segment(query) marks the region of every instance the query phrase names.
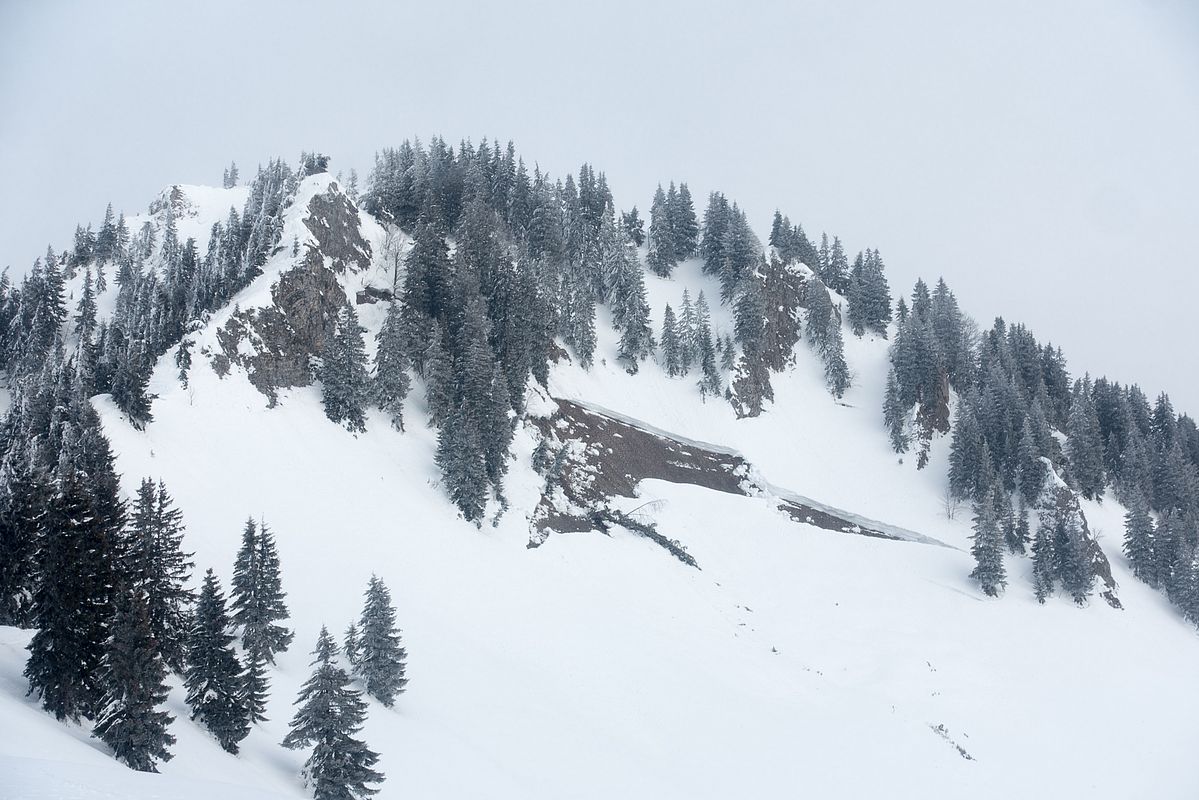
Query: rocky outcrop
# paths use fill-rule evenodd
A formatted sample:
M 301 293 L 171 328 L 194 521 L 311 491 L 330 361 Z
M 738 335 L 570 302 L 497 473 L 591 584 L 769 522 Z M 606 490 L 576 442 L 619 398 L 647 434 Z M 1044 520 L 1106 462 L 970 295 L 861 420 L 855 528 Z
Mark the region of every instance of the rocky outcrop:
M 330 192 L 312 197 L 304 223 L 316 240 L 318 251 L 329 260 L 329 266 L 340 275 L 348 270 L 361 271 L 369 267 L 371 259 L 371 246 L 362 236 L 359 226 L 358 210 L 352 201 L 334 185 Z
M 689 441 L 562 399 L 555 399 L 556 411 L 549 416 L 531 418 L 543 437 L 534 459 L 534 466 L 546 479 L 544 491 L 532 518 L 530 548 L 541 545 L 551 533 L 606 531 L 615 525 L 654 541 L 685 563 L 698 566 L 681 544 L 658 531 L 655 524 L 615 509 L 610 502 L 613 497 L 638 497 L 638 485 L 647 478 L 692 485 L 732 494 L 770 497 L 792 520 L 830 531 L 900 541 L 909 541 L 945 546 L 940 541 L 885 524 L 867 520 L 768 485 L 755 478 L 752 466 L 742 455 L 715 446 Z
M 246 370 L 249 380 L 275 405 L 278 389 L 308 385 L 313 381 L 312 359 L 321 355 L 326 337 L 339 309 L 348 299 L 337 277 L 343 273 L 363 271 L 370 266 L 371 247 L 362 235 L 358 223 L 358 212 L 351 200 L 334 185 L 330 191 L 311 198 L 304 222 L 316 242 L 307 244 L 303 259 L 298 265 L 282 273 L 271 288 L 272 304 L 261 308 L 238 309 L 217 333 L 222 358 Z

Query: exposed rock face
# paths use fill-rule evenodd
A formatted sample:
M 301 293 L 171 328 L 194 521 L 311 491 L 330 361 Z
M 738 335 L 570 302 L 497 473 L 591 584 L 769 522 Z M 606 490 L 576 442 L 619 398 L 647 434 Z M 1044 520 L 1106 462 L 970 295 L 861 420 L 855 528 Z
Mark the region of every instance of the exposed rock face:
M 557 411 L 548 417 L 532 419 L 544 436 L 535 467 L 547 478 L 544 492 L 534 515 L 529 547 L 540 546 L 551 533 L 602 531 L 618 525 L 654 541 L 688 565 L 698 566 L 682 545 L 659 532 L 655 526 L 617 511 L 609 502 L 614 496 L 637 497 L 640 482 L 653 478 L 745 496 L 767 495 L 778 500 L 777 508 L 796 521 L 831 531 L 894 540 L 944 545 L 936 540 L 880 523 L 874 523 L 754 482 L 752 465 L 737 453 L 683 440 L 584 407 L 568 400 L 556 399 Z
M 357 210 L 348 197 L 335 188 L 311 199 L 304 222 L 318 243 L 314 246 L 309 242 L 303 261 L 297 266 L 283 273 L 271 288 L 272 306 L 236 311 L 230 320 L 216 333 L 223 355 L 231 362 L 245 369 L 251 383 L 275 404 L 279 388 L 309 385 L 313 380 L 312 359 L 321 355 L 326 336 L 346 296 L 338 280 L 338 274 L 366 269 L 370 263 L 370 247 L 360 233 Z
M 362 237 L 358 222 L 358 211 L 351 200 L 337 188 L 325 194 L 317 195 L 311 199 L 304 223 L 316 239 L 319 252 L 330 259 L 332 269 L 341 275 L 348 269 L 359 271 L 369 268 L 371 257 L 371 245 Z

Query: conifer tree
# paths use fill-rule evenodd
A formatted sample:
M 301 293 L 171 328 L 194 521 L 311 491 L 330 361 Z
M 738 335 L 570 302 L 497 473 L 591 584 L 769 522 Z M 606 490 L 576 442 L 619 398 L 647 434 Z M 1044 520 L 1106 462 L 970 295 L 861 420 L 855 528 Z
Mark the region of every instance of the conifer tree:
M 50 490 L 44 479 L 26 470 L 21 470 L 9 477 L 7 496 L 0 510 L 0 625 L 24 627 L 31 622 L 30 615 L 35 586 L 37 545 L 50 497 Z
M 95 330 L 97 308 L 91 270 L 87 269 L 85 274 L 77 309 L 74 332 L 81 342 L 90 342 Z
M 451 358 L 446 346 L 443 327 L 438 323 L 433 329 L 428 348 L 424 358 L 425 370 L 426 405 L 429 411 L 431 424 L 442 427 L 452 410 L 454 381 Z
M 356 667 L 361 656 L 361 636 L 356 623 L 352 621 L 345 631 L 345 636 L 342 651 L 346 659 L 352 670 Z
M 957 411 L 957 418 L 953 428 L 950 458 L 949 485 L 952 496 L 960 501 L 973 496 L 977 485 L 977 479 L 983 468 L 983 448 L 985 444 L 979 425 L 975 409 L 977 401 L 976 395 L 972 393 L 960 399 Z
M 188 388 L 188 378 L 192 362 L 191 348 L 193 343 L 190 339 L 184 338 L 180 342 L 176 350 L 175 357 L 175 363 L 178 370 L 178 378 L 181 384 L 184 389 Z
M 1053 594 L 1055 583 L 1055 567 L 1056 555 L 1054 549 L 1054 534 L 1052 522 L 1047 520 L 1046 516 L 1042 514 L 1033 542 L 1032 550 L 1033 554 L 1033 574 L 1035 595 L 1039 603 L 1043 604 L 1049 596 Z
M 232 645 L 234 637 L 227 632 L 231 622 L 226 614 L 224 594 L 214 573 L 210 568 L 205 575 L 197 604 L 189 641 L 187 670 L 185 676 L 188 704 L 191 708 L 191 718 L 203 724 L 216 738 L 223 749 L 235 755 L 238 751 L 240 742 L 249 733 L 249 716 L 244 697 L 242 670 Z
M 910 438 L 906 430 L 906 423 L 907 411 L 900 400 L 898 384 L 896 378 L 894 365 L 888 373 L 883 411 L 884 415 L 884 423 L 888 430 L 892 447 L 895 452 L 901 454 L 907 452 L 910 445 Z
M 152 630 L 148 603 L 144 591 L 126 589 L 120 592 L 102 670 L 104 693 L 93 734 L 112 748 L 116 758 L 135 770 L 157 773 L 156 762 L 171 760 L 170 748 L 175 742 L 175 737 L 166 730 L 175 718 L 161 708 L 167 699 L 166 668 Z
M 807 303 L 807 316 L 805 330 L 809 340 L 819 353 L 823 354 L 826 345 L 830 319 L 836 316 L 828 289 L 823 283 L 818 280 L 808 282 Z
M 424 355 L 429 349 L 435 321 L 444 319 L 450 296 L 450 279 L 451 269 L 445 239 L 432 222 L 422 216 L 413 232 L 412 247 L 407 254 L 404 284 L 400 301 L 405 344 L 404 349 L 412 357 L 417 374 L 424 375 Z
M 120 356 L 112 381 L 111 392 L 114 403 L 126 414 L 134 429 L 143 430 L 146 424 L 152 421 L 151 404 L 154 397 L 147 390 L 153 365 L 145 342 L 141 340 L 132 340 Z
M 992 487 L 986 494 L 981 502 L 975 505 L 972 544 L 971 552 L 977 564 L 970 576 L 978 581 L 983 592 L 989 596 L 998 596 L 1006 584 L 1006 577 L 1002 554 L 1002 534 L 996 513 L 995 491 Z
M 146 603 L 151 634 L 168 668 L 177 672 L 182 672 L 190 619 L 190 608 L 193 598 L 191 591 L 187 588 L 193 564 L 189 554 L 182 550 L 183 529 L 181 512 L 173 506 L 173 501 L 162 482 L 156 485 L 147 477 L 142 482 L 131 510 L 130 523 L 124 537 L 124 574 L 129 590 L 139 592 Z
M 1040 450 L 1033 432 L 1029 419 L 1025 419 L 1017 452 L 1017 472 L 1019 488 L 1023 501 L 1030 504 L 1035 503 L 1040 495 L 1048 472 L 1046 465 L 1042 460 Z
M 566 317 L 567 329 L 564 339 L 574 350 L 580 365 L 584 370 L 589 370 L 593 362 L 594 352 L 597 344 L 595 326 L 595 302 L 589 291 L 584 287 L 576 287 L 570 291 L 568 303 L 568 313 Z
M 635 205 L 631 210 L 621 215 L 621 227 L 624 233 L 635 245 L 639 247 L 643 245 L 645 241 L 645 236 L 644 223 Z
M 35 561 L 37 581 L 33 597 L 32 621 L 37 630 L 28 646 L 30 654 L 24 673 L 30 683 L 29 693 L 38 696 L 44 708 L 60 719 L 92 718 L 103 693 L 100 672 L 113 611 L 113 589 L 116 579 L 116 536 L 121 520 L 107 519 L 77 473 L 62 480 L 40 523 Z
M 687 183 L 680 184 L 671 204 L 670 214 L 673 237 L 673 256 L 679 261 L 691 258 L 698 252 L 699 227 L 693 202 Z
M 845 359 L 842 339 L 840 322 L 836 315 L 831 315 L 828 320 L 822 355 L 824 360 L 826 385 L 835 398 L 840 399 L 850 385 L 850 375 L 848 365 Z
M 1129 508 L 1125 518 L 1125 535 L 1123 545 L 1123 550 L 1130 563 L 1133 573 L 1142 580 L 1153 585 L 1157 585 L 1157 574 L 1154 551 L 1155 526 L 1146 501 L 1143 495 L 1136 492 L 1129 501 Z
M 243 533 L 242 544 L 236 559 L 232 584 L 231 603 L 234 624 L 241 628 L 243 645 L 248 653 L 261 653 L 266 660 L 273 664 L 275 654 L 286 650 L 295 634 L 278 623 L 287 619 L 289 615 L 281 585 L 280 565 L 273 534 L 264 523 L 256 526 L 252 518 L 247 520 Z
M 674 250 L 675 240 L 670 224 L 670 211 L 665 194 L 660 184 L 655 193 L 650 211 L 650 224 L 647 236 L 648 249 L 647 264 L 652 272 L 662 277 L 669 277 L 678 260 Z
M 379 757 L 356 737 L 366 717 L 366 706 L 358 692 L 349 688 L 349 677 L 334 661 L 337 647 L 323 627 L 314 652 L 314 672 L 301 689 L 297 702 L 300 706 L 291 723 L 289 732 L 281 744 L 290 749 L 313 748 L 303 770 L 305 782 L 317 800 L 361 800 L 378 792 L 367 784 L 380 784 L 385 777 L 373 768 Z
M 1068 592 L 1077 604 L 1082 605 L 1090 593 L 1095 580 L 1094 573 L 1084 536 L 1077 500 L 1070 491 L 1058 489 L 1054 504 L 1042 512 L 1040 529 L 1049 531 L 1052 537 L 1053 573 L 1061 581 L 1064 591 Z
M 1104 486 L 1102 439 L 1095 408 L 1090 395 L 1089 382 L 1080 381 L 1076 386 L 1070 411 L 1068 429 L 1068 452 L 1071 460 L 1072 474 L 1084 496 L 1090 499 L 1102 494 Z
M 1153 542 L 1153 552 L 1154 560 L 1152 585 L 1169 589 L 1172 577 L 1178 558 L 1181 543 L 1179 534 L 1182 526 L 1175 511 L 1171 510 L 1161 514 L 1155 528 Z
M 679 342 L 679 374 L 684 375 L 688 374 L 696 361 L 698 354 L 695 342 L 696 336 L 696 321 L 695 312 L 687 289 L 684 289 L 676 331 Z
M 844 296 L 848 293 L 849 285 L 849 262 L 841 241 L 838 237 L 834 237 L 830 251 L 826 273 L 821 276 L 824 283 L 832 290 Z
M 710 323 L 710 312 L 702 290 L 695 303 L 695 330 L 692 338 L 701 374 L 699 385 L 702 395 L 720 396 L 722 383 L 717 367 L 715 349 L 712 339 Z
M 677 324 L 674 312 L 668 303 L 665 309 L 660 340 L 663 357 L 663 368 L 671 378 L 680 374 L 680 344 L 677 331 Z
M 248 721 L 252 723 L 267 721 L 266 710 L 270 687 L 270 683 L 267 674 L 267 659 L 265 653 L 259 648 L 245 652 L 245 669 L 242 685 L 242 694 Z
M 721 349 L 721 368 L 725 370 L 732 370 L 735 365 L 736 359 L 736 349 L 731 336 L 726 334 L 723 341 L 723 346 Z
M 360 621 L 361 635 L 356 639 L 355 657 L 353 661 L 354 674 L 362 679 L 366 692 L 376 698 L 386 707 L 392 707 L 397 695 L 403 692 L 408 681 L 405 675 L 406 650 L 401 643 L 400 632 L 395 623 L 395 610 L 392 605 L 390 593 L 384 582 L 372 574 L 365 596 L 365 602 Z
M 480 433 L 472 423 L 456 419 L 449 419 L 439 430 L 435 461 L 442 473 L 447 494 L 468 521 L 478 521 L 483 515 L 486 504 L 487 479 L 482 450 Z
M 369 398 L 370 382 L 366 367 L 365 347 L 362 336 L 364 332 L 352 304 L 347 300 L 339 311 L 336 325 L 326 340 L 319 377 L 322 383 L 322 400 L 327 417 L 332 421 L 343 424 L 352 432 L 365 432 L 365 419 L 364 410 Z
M 625 363 L 629 373 L 637 373 L 639 363 L 653 351 L 654 343 L 650 321 L 650 311 L 642 271 L 631 242 L 625 240 L 616 244 L 619 251 L 617 260 L 619 265 L 612 285 L 612 301 L 613 323 L 621 333 L 618 358 Z
M 389 305 L 382 328 L 376 336 L 378 345 L 375 357 L 374 384 L 374 399 L 379 408 L 389 415 L 394 426 L 399 430 L 404 431 L 403 414 L 403 403 L 411 386 L 407 371 L 411 363 L 404 347 L 402 320 L 399 307 L 395 302 Z
M 1028 511 L 1022 497 L 1018 502 L 1018 509 L 1015 518 L 1015 534 L 1014 539 L 1017 544 L 1017 548 L 1012 550 L 1013 553 L 1023 554 L 1031 541 Z

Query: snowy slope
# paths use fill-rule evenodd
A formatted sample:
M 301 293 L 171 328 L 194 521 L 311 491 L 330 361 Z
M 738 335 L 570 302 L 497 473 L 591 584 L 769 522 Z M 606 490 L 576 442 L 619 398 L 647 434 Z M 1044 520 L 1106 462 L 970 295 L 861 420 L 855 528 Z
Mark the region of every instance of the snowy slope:
M 1199 787 L 1189 760 L 1199 739 L 1199 697 L 1187 689 L 1199 660 L 1199 640 L 1157 594 L 1131 578 L 1119 550 L 1122 510 L 1112 500 L 1084 507 L 1121 585 L 1122 612 L 1096 600 L 1081 610 L 1062 597 L 1036 604 L 1025 560 L 1008 559 L 1009 589 L 1001 600 L 985 599 L 970 580 L 968 511 L 946 520 L 942 498 L 947 442 L 937 441 L 928 469 L 897 463 L 882 429 L 880 408 L 887 342 L 845 336 L 854 385 L 841 403 L 828 396 L 818 360 L 801 341 L 793 370 L 773 377 L 776 401 L 759 419 L 737 420 L 725 401 L 702 403 L 691 379 L 669 379 L 652 363 L 630 377 L 615 363 L 616 339 L 601 310 L 596 364 L 589 374 L 564 361 L 551 372 L 549 394 L 591 403 L 664 431 L 742 451 L 771 485 L 945 541 L 951 548 L 830 533 L 792 521 L 769 501 L 647 480 L 638 499 L 616 498 L 626 510 L 658 498 L 650 512 L 664 534 L 681 541 L 704 568 L 692 569 L 630 532 L 557 535 L 529 550 L 529 520 L 543 482 L 528 466 L 535 441 L 530 426 L 519 429 L 506 490 L 512 507 L 495 524 L 478 529 L 458 519 L 440 487 L 419 382 L 409 398 L 403 435 L 372 411 L 366 435 L 353 435 L 324 419 L 317 386 L 285 391 L 274 409 L 237 369 L 221 379 L 198 357 L 185 391 L 167 355 L 153 377 L 155 422 L 134 431 L 105 397 L 96 399 L 130 493 L 145 475 L 163 479 L 184 513 L 198 572 L 213 565 L 227 585 L 244 518 L 263 516 L 276 531 L 297 641 L 272 673 L 270 720 L 252 731 L 239 757 L 229 756 L 187 718 L 179 687 L 171 695 L 177 756 L 156 776 L 136 775 L 115 762 L 80 729 L 57 724 L 22 696 L 23 632 L 0 628 L 0 797 L 301 797 L 300 754 L 278 748 L 320 624 L 338 632 L 356 616 L 372 571 L 392 588 L 409 655 L 409 689 L 390 711 L 372 702 L 364 737 L 381 754 L 382 798 L 510 797 L 514 798 L 943 797 L 1060 797 L 1191 797 Z M 717 334 L 731 327 L 717 288 L 689 261 L 669 280 L 646 276 L 657 326 L 666 301 L 677 307 L 684 286 L 709 296 Z M 269 304 L 271 284 L 291 263 L 290 251 L 277 254 L 231 305 Z M 372 270 L 343 277 L 348 290 L 389 275 L 381 253 L 385 230 L 364 217 L 363 231 L 376 253 Z M 306 178 L 282 239 L 307 236 L 299 215 L 330 176 Z M 382 320 L 382 305 L 358 307 L 372 335 Z M 228 309 L 197 334 L 199 346 L 211 345 Z

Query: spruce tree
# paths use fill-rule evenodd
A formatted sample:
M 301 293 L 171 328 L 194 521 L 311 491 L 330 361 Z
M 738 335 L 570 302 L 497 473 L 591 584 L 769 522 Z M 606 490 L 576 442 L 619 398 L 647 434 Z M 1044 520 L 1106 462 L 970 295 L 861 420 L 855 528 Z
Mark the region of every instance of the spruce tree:
M 716 355 L 711 333 L 709 311 L 702 290 L 697 299 L 695 309 L 696 327 L 693 338 L 701 373 L 699 385 L 702 396 L 719 396 L 723 387 L 716 363 Z
M 1068 447 L 1073 477 L 1084 496 L 1090 499 L 1102 494 L 1104 487 L 1102 439 L 1095 408 L 1091 398 L 1089 381 L 1081 381 L 1076 384 L 1069 417 L 1068 430 Z
M 1015 518 L 1015 535 L 1014 539 L 1018 546 L 1012 552 L 1020 554 L 1024 553 L 1031 540 L 1028 512 L 1027 507 L 1021 497 L 1018 502 L 1018 509 Z
M 836 315 L 831 315 L 827 324 L 827 331 L 824 338 L 823 358 L 824 362 L 826 384 L 834 397 L 840 399 L 850 385 L 850 373 L 844 354 L 840 322 Z
M 38 577 L 33 597 L 32 621 L 37 630 L 28 646 L 30 654 L 24 673 L 30 683 L 29 693 L 38 696 L 44 708 L 60 719 L 92 718 L 103 693 L 100 671 L 113 612 L 113 589 L 116 579 L 116 538 L 119 527 L 111 524 L 77 474 L 70 474 L 62 481 L 39 525 L 35 568 Z
M 635 205 L 630 211 L 621 215 L 621 227 L 624 233 L 635 245 L 639 247 L 643 245 L 645 241 L 645 234 L 644 223 L 640 216 L 638 209 Z
M 184 389 L 188 388 L 188 384 L 189 374 L 192 363 L 191 347 L 193 343 L 189 338 L 184 338 L 178 345 L 175 355 L 175 363 L 178 369 L 177 375 L 181 384 Z
M 173 501 L 162 482 L 156 485 L 147 477 L 142 482 L 131 510 L 129 525 L 124 537 L 124 574 L 130 590 L 139 592 L 145 597 L 151 632 L 169 669 L 176 672 L 182 672 L 193 596 L 187 587 L 194 564 L 189 560 L 191 555 L 182 550 L 183 529 L 181 512 L 173 506 Z
M 390 592 L 382 580 L 372 575 L 365 597 L 365 603 L 360 622 L 360 634 L 352 663 L 355 675 L 362 679 L 366 692 L 376 698 L 386 707 L 392 707 L 397 695 L 403 692 L 408 681 L 405 675 L 406 650 L 401 643 L 400 632 L 395 623 L 395 610 L 392 606 Z
M 165 681 L 167 671 L 152 629 L 148 599 L 143 591 L 125 588 L 119 595 L 101 675 L 105 693 L 100 705 L 93 733 L 113 749 L 115 757 L 134 770 L 157 773 L 156 762 L 170 760 L 173 755 L 169 751 L 176 738 L 166 730 L 175 718 L 161 708 L 167 699 L 168 691 Z
M 734 343 L 731 336 L 726 334 L 723 341 L 723 346 L 721 349 L 721 368 L 725 370 L 732 370 L 735 365 L 737 353 Z
M 676 259 L 680 261 L 694 257 L 698 250 L 699 236 L 699 226 L 691 194 L 686 183 L 680 183 L 676 194 L 672 200 L 670 212 L 673 241 L 673 253 Z
M 209 568 L 204 578 L 189 639 L 188 662 L 185 677 L 188 704 L 191 708 L 191 718 L 203 724 L 216 738 L 223 749 L 235 755 L 238 751 L 240 742 L 249 733 L 249 716 L 244 696 L 242 670 L 232 645 L 234 637 L 227 632 L 230 622 L 225 610 L 225 598 L 215 574 Z
M 90 342 L 95 330 L 97 309 L 91 270 L 87 268 L 78 304 L 74 330 L 81 342 Z
M 979 425 L 976 410 L 977 396 L 971 392 L 959 401 L 953 432 L 951 445 L 949 478 L 950 492 L 955 499 L 962 500 L 972 497 L 976 489 L 978 476 L 983 468 L 983 448 L 985 444 Z
M 242 544 L 236 558 L 230 598 L 234 624 L 241 628 L 243 645 L 247 652 L 261 655 L 273 665 L 275 654 L 286 650 L 295 634 L 278 623 L 289 618 L 281 584 L 280 565 L 273 534 L 265 524 L 257 525 L 249 518 L 243 532 Z
M 356 667 L 360 659 L 361 653 L 361 636 L 356 623 L 351 622 L 345 632 L 345 636 L 342 651 L 346 659 L 352 670 Z
M 1054 532 L 1052 518 L 1042 514 L 1039 521 L 1032 548 L 1033 556 L 1033 574 L 1035 595 L 1039 603 L 1044 604 L 1048 596 L 1053 595 L 1055 583 L 1055 566 L 1056 556 L 1054 546 Z
M 431 424 L 443 427 L 453 407 L 454 380 L 452 360 L 445 343 L 444 328 L 438 323 L 433 329 L 424 359 L 425 396 Z
M 660 340 L 663 358 L 663 368 L 671 378 L 680 374 L 680 344 L 677 331 L 677 324 L 674 312 L 668 303 L 665 309 Z
M 901 454 L 907 452 L 910 445 L 910 438 L 906 430 L 907 412 L 899 397 L 899 390 L 893 365 L 888 374 L 883 411 L 884 423 L 888 431 L 892 448 L 895 452 Z
M 267 721 L 266 710 L 270 687 L 270 682 L 267 676 L 268 661 L 265 654 L 260 647 L 245 653 L 245 669 L 242 686 L 242 695 L 246 710 L 248 721 L 252 723 Z
M 684 289 L 680 313 L 676 328 L 679 345 L 679 374 L 686 375 L 695 363 L 698 356 L 695 340 L 697 323 L 694 309 L 687 289 Z
M 315 651 L 314 672 L 301 689 L 297 702 L 300 707 L 290 725 L 290 730 L 281 744 L 290 749 L 313 748 L 303 770 L 305 782 L 317 800 L 360 800 L 378 792 L 367 784 L 380 784 L 385 777 L 373 768 L 379 757 L 356 737 L 366 717 L 366 706 L 358 692 L 349 688 L 349 677 L 334 661 L 337 647 L 326 629 L 322 628 Z
M 345 425 L 351 432 L 365 432 L 365 407 L 369 398 L 370 382 L 366 367 L 365 347 L 362 336 L 364 331 L 352 304 L 347 299 L 339 311 L 337 321 L 326 340 L 319 377 L 322 384 L 322 400 L 327 417 L 332 421 Z
M 1082 605 L 1090 593 L 1095 580 L 1093 568 L 1083 530 L 1080 512 L 1075 497 L 1068 490 L 1059 490 L 1054 504 L 1042 514 L 1041 527 L 1050 529 L 1053 539 L 1053 566 L 1056 577 L 1060 579 L 1064 590 L 1069 593 L 1077 604 Z
M 633 374 L 637 373 L 639 363 L 653 351 L 654 343 L 650 321 L 650 311 L 642 271 L 631 242 L 625 240 L 618 243 L 618 265 L 612 288 L 612 301 L 613 323 L 621 332 L 618 358 L 625 363 L 628 371 Z
M 1000 521 L 996 514 L 995 491 L 992 487 L 986 494 L 981 502 L 975 505 L 971 552 L 976 562 L 976 566 L 970 576 L 978 581 L 983 592 L 989 596 L 998 596 L 1007 583 L 1002 554 L 1003 539 L 1000 527 Z
M 647 264 L 654 273 L 662 277 L 669 277 L 678 260 L 675 250 L 675 239 L 670 224 L 670 211 L 665 194 L 660 184 L 655 193 L 650 211 L 650 224 L 647 236 L 648 249 Z
M 398 304 L 390 303 L 383 325 L 377 335 L 373 389 L 374 400 L 381 410 L 388 414 L 397 429 L 403 431 L 403 404 L 410 387 L 410 380 L 407 373 L 411 363 L 404 347 L 402 318 Z
M 1017 452 L 1017 473 L 1019 488 L 1023 501 L 1029 504 L 1035 504 L 1042 491 L 1048 470 L 1042 459 L 1040 449 L 1035 437 L 1029 420 L 1025 419 Z
M 1157 573 L 1154 555 L 1155 526 L 1146 501 L 1143 495 L 1137 493 L 1130 499 L 1128 511 L 1125 517 L 1125 535 L 1123 545 L 1123 550 L 1130 563 L 1134 575 L 1152 585 L 1157 584 Z
M 50 496 L 50 490 L 44 479 L 26 470 L 20 470 L 9 478 L 6 497 L 0 510 L 0 625 L 24 627 L 31 622 L 30 616 L 35 585 L 37 544 Z

